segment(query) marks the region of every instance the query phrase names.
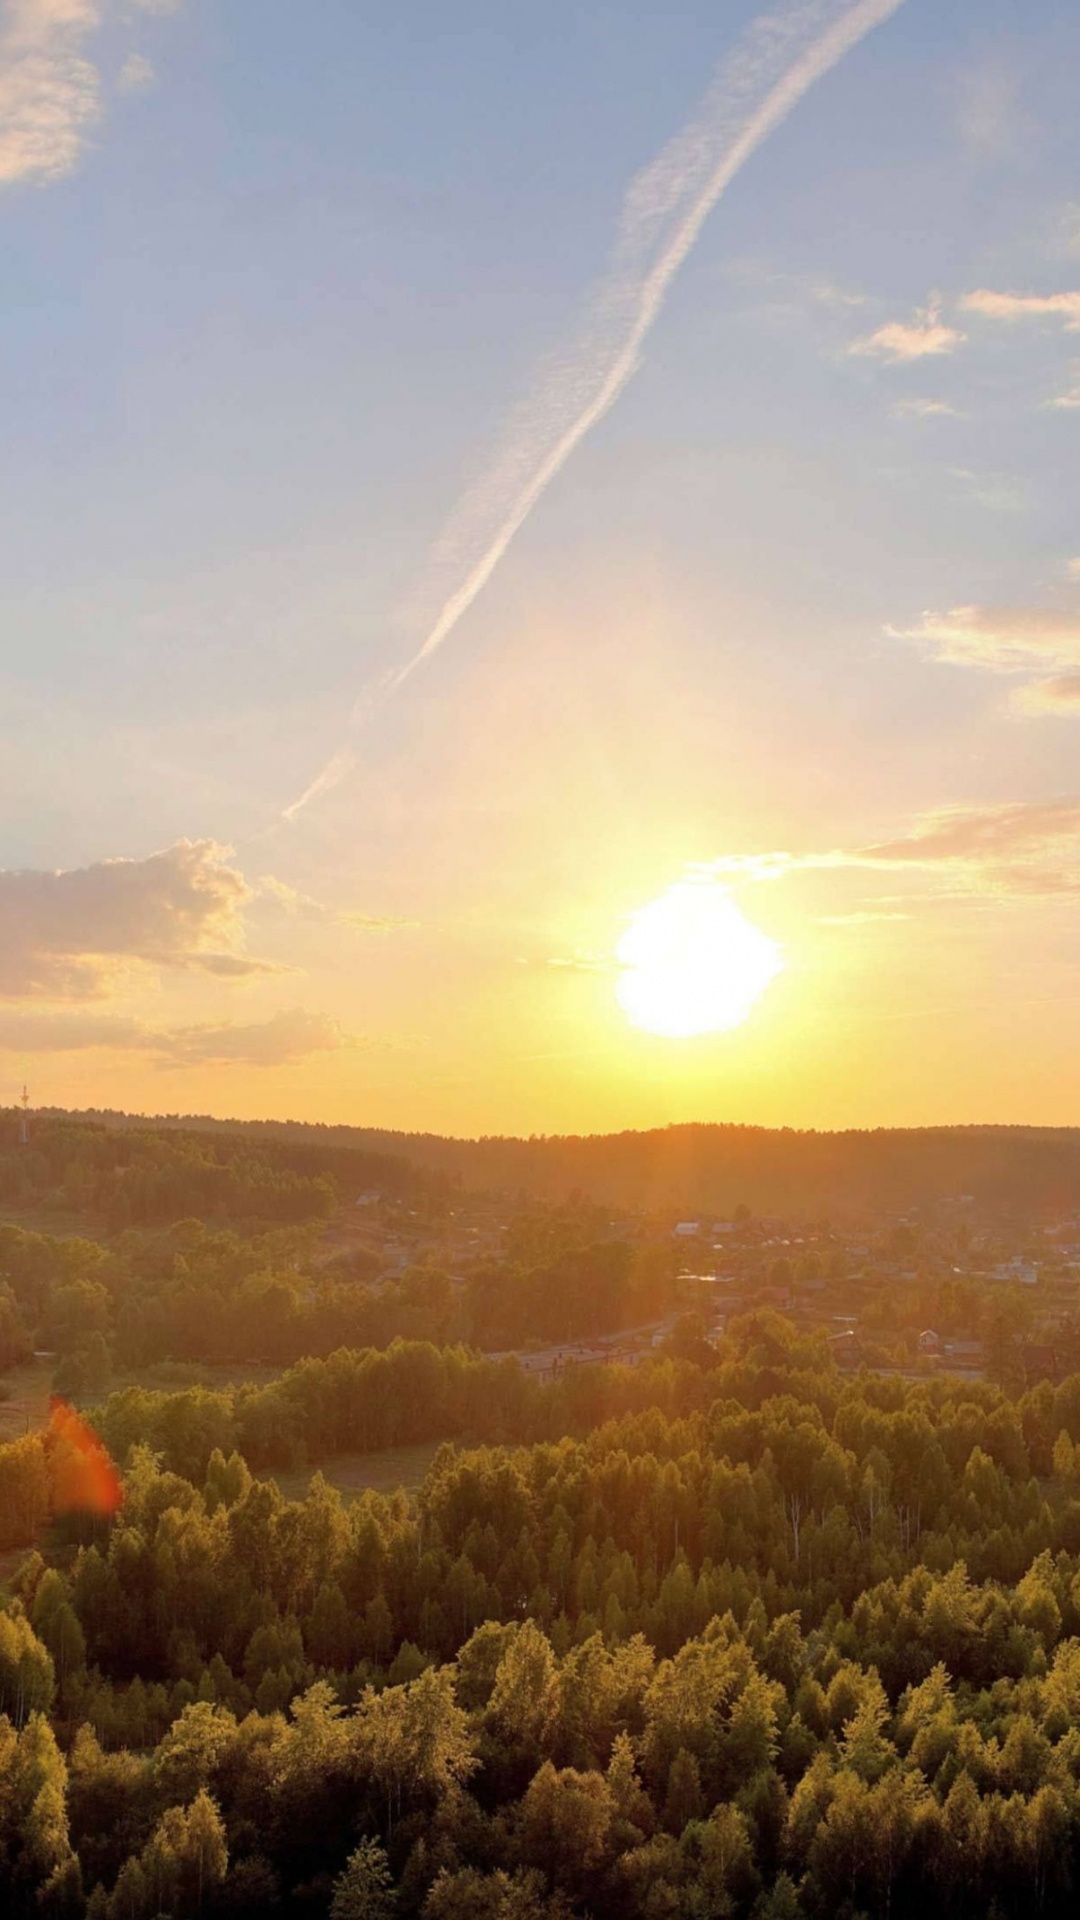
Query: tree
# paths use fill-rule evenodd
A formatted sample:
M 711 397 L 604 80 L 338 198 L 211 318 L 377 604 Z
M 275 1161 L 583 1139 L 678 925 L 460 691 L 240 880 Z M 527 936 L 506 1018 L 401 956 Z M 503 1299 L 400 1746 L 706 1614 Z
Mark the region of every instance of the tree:
M 164 1913 L 180 1920 L 202 1913 L 209 1898 L 225 1877 L 229 1857 L 224 1827 L 217 1805 L 204 1791 L 200 1791 L 188 1809 L 176 1805 L 165 1812 L 140 1855 L 125 1862 L 109 1904 L 109 1920 L 152 1920 Z
M 548 1893 L 542 1874 L 529 1870 L 519 1870 L 511 1874 L 501 1870 L 488 1874 L 467 1867 L 457 1871 L 443 1869 L 433 1883 L 423 1907 L 423 1920 L 572 1920 L 571 1910 L 560 1893 Z
M 583 1899 L 607 1856 L 614 1811 L 610 1791 L 603 1775 L 569 1769 L 558 1770 L 547 1760 L 535 1775 L 523 1800 L 521 1817 L 522 1843 L 528 1862 L 540 1868 L 575 1897 Z
M 677 1837 L 690 1822 L 701 1819 L 704 1807 L 698 1762 L 685 1748 L 680 1748 L 673 1761 L 669 1770 L 663 1817 L 665 1828 Z
M 21 1728 L 32 1714 L 49 1712 L 55 1692 L 55 1668 L 49 1652 L 35 1634 L 29 1622 L 21 1612 L 0 1614 L 0 1713 L 8 1714 L 17 1728 Z
M 391 1920 L 397 1904 L 395 1888 L 385 1850 L 375 1840 L 365 1839 L 353 1852 L 344 1870 L 336 1880 L 330 1910 L 331 1920 Z

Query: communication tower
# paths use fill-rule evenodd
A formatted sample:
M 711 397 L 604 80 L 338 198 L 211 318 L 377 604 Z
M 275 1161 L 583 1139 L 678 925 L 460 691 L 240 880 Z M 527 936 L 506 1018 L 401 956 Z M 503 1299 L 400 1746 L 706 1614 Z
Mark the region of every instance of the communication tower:
M 25 1083 L 19 1104 L 20 1109 L 19 1122 L 19 1137 L 20 1145 L 27 1146 L 30 1140 L 30 1099 Z

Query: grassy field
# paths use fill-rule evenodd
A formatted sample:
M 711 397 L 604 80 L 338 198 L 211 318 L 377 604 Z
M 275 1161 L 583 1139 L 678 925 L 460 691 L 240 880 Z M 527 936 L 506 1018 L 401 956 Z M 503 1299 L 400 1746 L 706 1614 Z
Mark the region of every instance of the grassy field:
M 203 1387 L 217 1391 L 240 1385 L 266 1385 L 280 1378 L 282 1369 L 278 1367 L 241 1363 L 216 1365 L 208 1362 L 163 1360 L 137 1369 L 117 1371 L 111 1378 L 107 1392 L 120 1391 L 133 1386 L 175 1392 L 194 1387 Z
M 139 1370 L 119 1370 L 110 1381 L 106 1393 L 134 1386 L 173 1392 L 196 1386 L 217 1390 L 240 1384 L 265 1385 L 280 1377 L 280 1369 L 247 1365 L 219 1366 L 197 1363 L 163 1361 Z M 21 1437 L 25 1432 L 40 1430 L 47 1422 L 55 1358 L 31 1362 L 0 1375 L 0 1409 L 0 1444 Z M 91 1415 L 96 1402 L 89 1399 L 82 1403 Z
M 92 1222 L 83 1212 L 38 1206 L 20 1207 L 0 1206 L 0 1225 L 16 1227 L 24 1231 L 58 1238 L 75 1237 L 105 1244 L 109 1237 L 102 1221 Z
M 325 1479 L 339 1490 L 346 1500 L 355 1498 L 366 1489 L 388 1494 L 401 1490 L 412 1493 L 419 1487 L 438 1449 L 439 1442 L 426 1442 L 377 1452 L 343 1454 L 328 1461 L 298 1469 L 270 1471 L 260 1476 L 265 1479 L 275 1479 L 288 1499 L 303 1498 L 315 1471 L 321 1471 Z

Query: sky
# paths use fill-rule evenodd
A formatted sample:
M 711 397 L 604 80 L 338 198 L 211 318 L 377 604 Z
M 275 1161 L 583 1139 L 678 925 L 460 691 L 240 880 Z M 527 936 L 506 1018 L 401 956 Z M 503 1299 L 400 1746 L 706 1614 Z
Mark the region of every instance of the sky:
M 770 119 L 698 223 L 597 417 L 545 470 L 549 449 L 590 404 L 633 319 L 668 188 L 682 190 L 857 0 L 762 15 L 741 0 L 412 1 L 404 8 L 340 0 L 5 0 L 0 6 L 0 696 L 0 1105 L 28 1086 L 35 1104 L 298 1118 L 468 1134 L 598 1131 L 702 1119 L 813 1127 L 1080 1121 L 1080 409 L 1080 14 L 1073 0 L 888 0 Z M 635 914 L 689 880 L 731 899 L 784 960 L 740 1026 L 707 1034 L 645 1032 L 627 1019 L 619 956 Z

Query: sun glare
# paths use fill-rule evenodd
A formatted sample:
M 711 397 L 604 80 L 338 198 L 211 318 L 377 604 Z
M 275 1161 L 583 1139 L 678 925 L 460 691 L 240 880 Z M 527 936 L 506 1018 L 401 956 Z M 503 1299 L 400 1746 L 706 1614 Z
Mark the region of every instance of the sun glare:
M 744 1022 L 757 1000 L 784 966 L 780 946 L 749 921 L 717 882 L 704 879 L 681 881 L 636 913 L 618 943 L 615 954 L 622 970 L 616 988 L 618 1001 L 632 1024 L 648 1032 L 676 1039 L 731 1030 Z

